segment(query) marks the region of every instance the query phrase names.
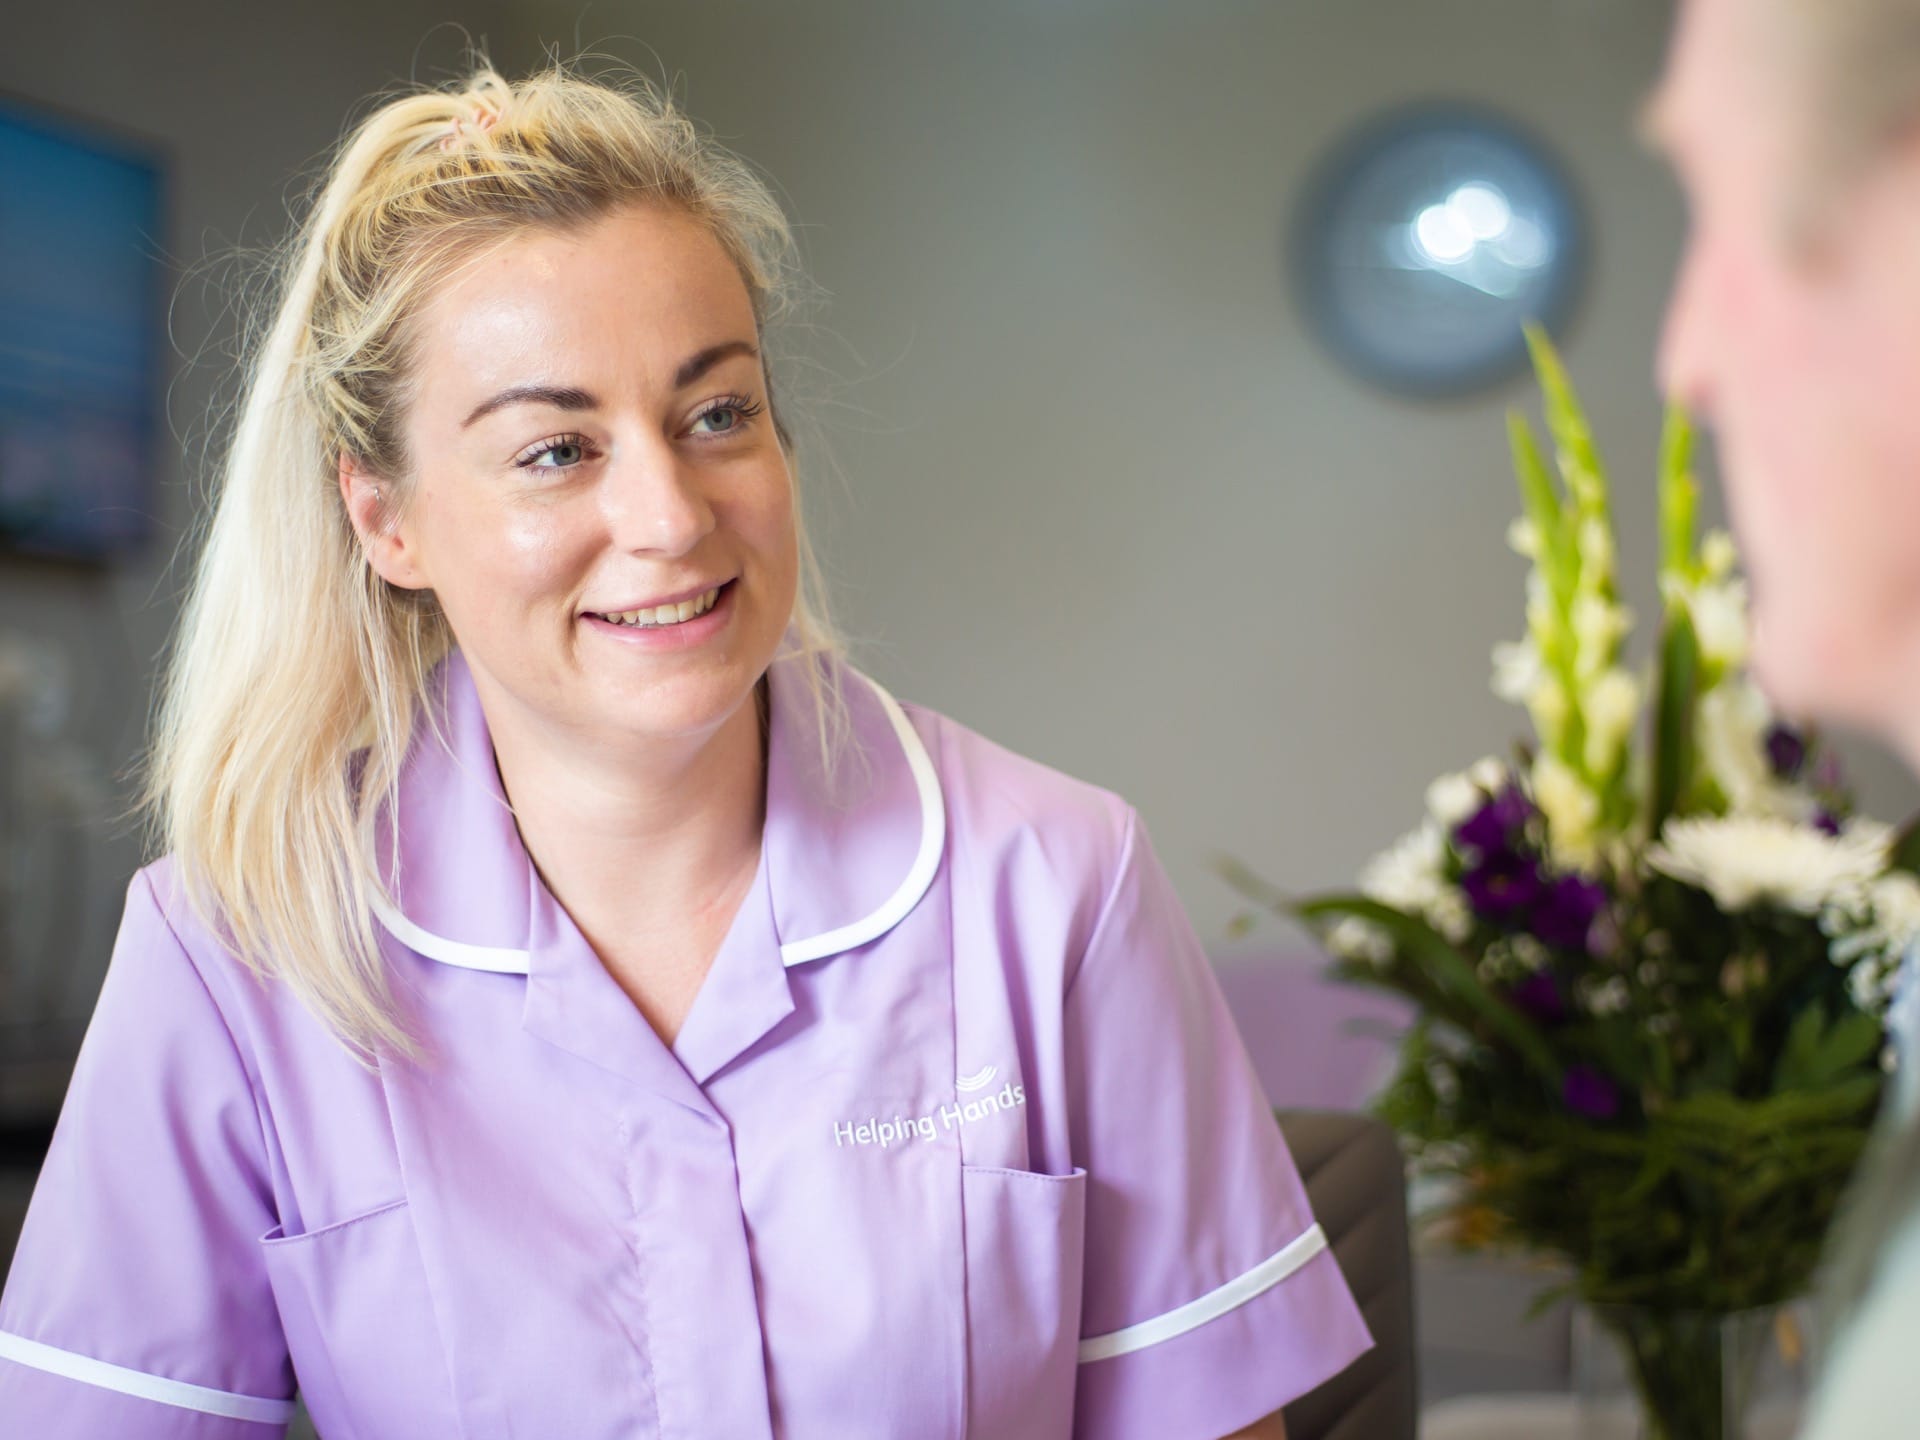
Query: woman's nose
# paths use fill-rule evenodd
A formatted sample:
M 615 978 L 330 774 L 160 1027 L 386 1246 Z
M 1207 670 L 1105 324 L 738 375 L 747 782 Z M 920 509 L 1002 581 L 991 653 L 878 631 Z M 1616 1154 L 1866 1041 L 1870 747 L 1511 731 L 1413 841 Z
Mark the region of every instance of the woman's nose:
M 606 473 L 601 508 L 615 545 L 625 550 L 679 555 L 691 551 L 715 526 L 716 518 L 702 469 L 664 445 L 616 460 Z

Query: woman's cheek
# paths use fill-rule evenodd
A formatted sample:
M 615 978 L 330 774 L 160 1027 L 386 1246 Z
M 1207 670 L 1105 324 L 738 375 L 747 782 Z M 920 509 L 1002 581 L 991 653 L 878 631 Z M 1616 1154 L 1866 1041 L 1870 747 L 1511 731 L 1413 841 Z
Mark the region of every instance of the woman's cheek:
M 495 566 L 502 577 L 524 592 L 534 593 L 553 586 L 571 584 L 590 558 L 593 550 L 591 527 L 580 517 L 560 507 L 516 508 L 499 526 Z

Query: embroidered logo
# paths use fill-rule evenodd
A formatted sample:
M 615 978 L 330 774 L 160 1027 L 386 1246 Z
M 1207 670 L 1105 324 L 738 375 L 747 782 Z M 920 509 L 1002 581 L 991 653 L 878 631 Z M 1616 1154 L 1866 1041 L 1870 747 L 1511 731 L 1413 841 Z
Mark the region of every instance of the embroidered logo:
M 985 1088 L 998 1073 L 996 1066 L 988 1065 L 974 1075 L 956 1078 L 956 1087 L 963 1092 L 973 1092 Z
M 864 1120 L 841 1122 L 834 1124 L 835 1147 L 876 1145 L 882 1148 L 914 1141 L 932 1142 L 940 1134 L 1027 1103 L 1023 1085 L 1008 1080 L 998 1092 L 939 1106 L 933 1111 L 918 1116 L 901 1114 L 885 1118 L 871 1115 Z M 956 1078 L 956 1088 L 964 1093 L 982 1091 L 999 1073 L 991 1064 L 973 1075 Z

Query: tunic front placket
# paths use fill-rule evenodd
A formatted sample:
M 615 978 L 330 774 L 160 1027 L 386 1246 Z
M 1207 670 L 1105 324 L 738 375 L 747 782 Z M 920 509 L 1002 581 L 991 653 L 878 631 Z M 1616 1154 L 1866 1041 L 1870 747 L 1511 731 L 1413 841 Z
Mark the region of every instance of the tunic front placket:
M 534 873 L 525 1024 L 528 1033 L 627 1083 L 610 1096 L 617 1139 L 603 1157 L 617 1172 L 629 1211 L 621 1235 L 631 1255 L 628 1293 L 635 1310 L 635 1342 L 651 1388 L 660 1437 L 770 1436 L 764 1350 L 731 1128 L 676 1052 L 685 1048 L 713 1066 L 757 1039 L 793 1010 L 765 913 L 765 856 L 671 1050 L 664 1044 L 554 897 Z
M 467 1433 L 485 1439 L 566 1434 L 570 1440 L 771 1436 L 765 1355 L 730 1125 L 633 1004 L 529 863 L 525 977 L 434 967 L 426 981 L 434 1009 L 464 1018 L 435 1037 L 440 1050 L 431 1069 L 390 1066 L 385 1077 L 397 1144 Z M 771 968 L 779 990 L 751 978 L 770 973 L 755 953 L 771 942 L 763 876 L 757 879 L 719 952 L 682 1036 L 711 1059 L 722 1039 L 697 1014 L 718 1015 L 725 996 L 729 1034 L 744 1046 L 792 1010 L 775 952 Z

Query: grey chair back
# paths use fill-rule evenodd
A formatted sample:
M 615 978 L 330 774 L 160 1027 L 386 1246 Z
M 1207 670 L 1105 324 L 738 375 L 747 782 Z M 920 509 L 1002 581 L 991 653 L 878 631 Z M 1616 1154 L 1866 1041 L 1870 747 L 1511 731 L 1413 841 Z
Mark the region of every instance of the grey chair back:
M 1403 1160 L 1395 1133 L 1383 1121 L 1365 1114 L 1329 1111 L 1281 1110 L 1276 1114 L 1314 1210 L 1376 1344 L 1335 1378 L 1286 1407 L 1288 1440 L 1416 1440 L 1418 1398 L 1411 1257 Z

